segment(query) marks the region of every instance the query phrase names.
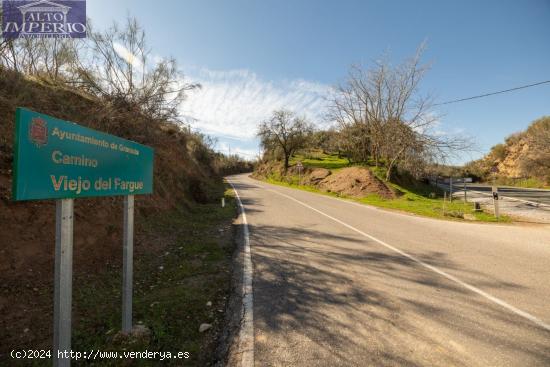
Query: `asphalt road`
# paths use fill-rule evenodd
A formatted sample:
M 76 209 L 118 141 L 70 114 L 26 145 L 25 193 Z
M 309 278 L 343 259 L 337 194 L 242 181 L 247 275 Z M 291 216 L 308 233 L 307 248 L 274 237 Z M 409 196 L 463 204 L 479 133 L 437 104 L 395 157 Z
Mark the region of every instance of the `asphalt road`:
M 240 175 L 229 177 L 242 200 L 248 225 L 253 272 L 251 308 L 253 312 L 253 336 L 254 366 L 550 366 L 550 227 L 499 225 L 442 221 L 391 212 L 311 193 L 267 184 Z
M 533 189 L 513 187 L 500 187 L 499 185 L 498 189 L 500 195 L 507 197 L 529 201 L 539 203 L 550 205 L 550 190 L 538 189 Z M 474 184 L 466 184 L 468 190 L 473 190 L 490 194 L 492 192 L 492 188 L 490 185 Z M 458 184 L 453 186 L 453 191 L 463 191 L 463 184 Z

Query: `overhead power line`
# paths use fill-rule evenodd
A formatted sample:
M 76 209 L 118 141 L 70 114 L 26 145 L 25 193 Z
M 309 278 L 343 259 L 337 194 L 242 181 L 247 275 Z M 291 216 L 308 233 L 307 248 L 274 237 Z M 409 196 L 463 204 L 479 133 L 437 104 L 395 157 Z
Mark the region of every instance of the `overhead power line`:
M 547 81 L 543 81 L 527 85 L 517 87 L 513 88 L 485 94 L 459 99 L 449 101 L 441 103 L 434 104 L 434 106 L 443 105 L 461 102 L 485 97 L 509 92 L 527 88 L 537 86 L 543 84 L 550 83 L 550 80 L 545 80 Z

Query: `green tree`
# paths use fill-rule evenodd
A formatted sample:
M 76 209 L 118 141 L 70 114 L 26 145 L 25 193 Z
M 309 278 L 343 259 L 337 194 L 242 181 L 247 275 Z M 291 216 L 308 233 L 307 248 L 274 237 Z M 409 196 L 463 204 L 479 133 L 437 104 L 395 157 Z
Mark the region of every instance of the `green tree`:
M 282 151 L 284 162 L 284 170 L 287 171 L 289 166 L 289 160 L 296 151 L 305 147 L 308 139 L 313 130 L 312 126 L 305 118 L 296 116 L 292 111 L 282 109 L 274 111 L 271 117 L 260 124 L 257 135 L 261 140 L 261 144 L 265 151 L 272 152 L 278 149 Z

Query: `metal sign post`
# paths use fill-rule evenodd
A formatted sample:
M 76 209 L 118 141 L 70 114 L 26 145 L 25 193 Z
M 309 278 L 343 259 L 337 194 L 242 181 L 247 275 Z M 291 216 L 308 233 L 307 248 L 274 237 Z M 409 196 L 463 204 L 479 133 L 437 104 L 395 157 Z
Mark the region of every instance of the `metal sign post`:
M 74 201 L 73 199 L 56 200 L 56 234 L 55 257 L 54 300 L 54 334 L 53 357 L 55 367 L 70 367 L 71 331 L 72 293 L 72 271 L 73 249 L 73 223 Z
M 451 175 L 450 180 L 450 185 L 449 198 L 449 202 L 452 202 L 453 190 L 453 179 Z
M 303 184 L 302 183 L 302 177 L 303 165 L 301 161 L 299 161 L 296 165 L 299 175 L 299 185 Z
M 494 214 L 498 221 L 499 217 L 499 202 L 498 187 L 494 186 L 492 188 L 493 199 L 494 207 Z
M 122 303 L 122 333 L 130 333 L 132 329 L 132 318 L 133 268 L 133 243 L 134 221 L 134 195 L 129 195 L 124 197 L 123 234 L 123 280 Z
M 467 193 L 466 178 L 463 178 L 463 182 L 464 198 L 464 203 L 468 202 L 467 201 Z

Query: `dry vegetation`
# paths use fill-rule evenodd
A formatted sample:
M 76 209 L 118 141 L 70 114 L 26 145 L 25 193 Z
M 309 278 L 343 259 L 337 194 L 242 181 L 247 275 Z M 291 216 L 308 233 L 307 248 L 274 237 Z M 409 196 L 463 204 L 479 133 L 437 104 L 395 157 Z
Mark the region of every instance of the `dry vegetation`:
M 533 122 L 525 131 L 510 135 L 504 143 L 495 145 L 485 157 L 479 160 L 471 162 L 464 167 L 464 171 L 483 180 L 496 179 L 503 183 L 531 186 L 550 186 L 550 117 L 543 117 Z
M 12 202 L 11 196 L 13 132 L 15 107 L 22 106 L 148 145 L 155 149 L 154 175 L 154 193 L 136 198 L 136 220 L 138 224 L 136 235 L 136 260 L 154 258 L 171 246 L 171 236 L 160 227 L 146 224 L 157 218 L 181 216 L 190 211 L 197 211 L 203 205 L 216 205 L 224 191 L 219 160 L 203 142 L 203 137 L 183 131 L 173 124 L 149 119 L 138 111 L 116 109 L 93 96 L 85 96 L 62 87 L 54 87 L 27 78 L 16 72 L 4 70 L 0 72 L 0 221 L 2 228 L 0 239 L 2 245 L 0 260 L 1 287 L 0 300 L 2 349 L 0 353 L 5 356 L 8 348 L 48 348 L 51 342 L 53 266 L 55 201 Z M 110 271 L 116 276 L 121 263 L 122 199 L 114 197 L 77 200 L 75 206 L 75 284 L 89 284 L 96 292 L 90 291 L 91 296 L 95 297 L 106 292 L 111 292 Z M 110 314 L 98 315 L 97 324 L 90 323 L 91 312 L 97 308 L 87 300 L 75 317 L 75 324 L 89 325 L 89 329 L 74 329 L 86 337 L 113 324 L 118 327 Z M 105 306 L 117 315 L 119 303 L 115 295 Z M 215 233 L 219 221 L 206 222 Z M 197 234 L 195 230 L 188 233 L 186 239 L 192 239 Z M 179 226 L 185 227 L 190 220 L 180 221 Z M 175 222 L 171 234 L 180 230 Z M 151 276 L 157 268 L 152 268 L 146 276 Z M 219 282 L 227 290 L 228 282 Z M 195 271 L 202 273 L 205 269 L 198 267 Z M 143 225 L 150 229 L 142 230 Z
M 209 336 L 197 335 L 200 322 L 214 322 L 224 314 L 203 308 L 208 299 L 223 309 L 229 287 L 232 244 L 230 235 L 220 248 L 216 236 L 220 227 L 227 228 L 235 214 L 234 202 L 227 198 L 228 206 L 222 210 L 218 204 L 225 191 L 222 175 L 250 169 L 249 165 L 235 156 L 227 157 L 213 151 L 211 138 L 192 131 L 178 119 L 178 107 L 185 99 L 186 93 L 199 86 L 186 83 L 173 60 L 169 59 L 151 65 L 147 63 L 148 50 L 143 32 L 135 21 L 129 20 L 125 28 L 114 27 L 102 34 L 96 33 L 84 44 L 71 40 L 42 39 L 7 41 L 0 40 L 0 221 L 2 225 L 0 257 L 0 341 L 0 364 L 7 363 L 8 350 L 22 348 L 50 348 L 52 338 L 54 230 L 55 201 L 12 202 L 11 198 L 15 107 L 24 107 L 150 146 L 155 150 L 153 194 L 136 197 L 136 307 L 152 332 L 152 342 L 141 349 L 162 350 L 166 342 L 174 344 L 175 349 L 190 348 L 193 352 L 188 365 L 205 365 L 213 359 L 216 331 Z M 105 334 L 110 328 L 119 329 L 119 280 L 121 260 L 122 202 L 120 196 L 94 199 L 80 199 L 75 201 L 74 282 L 80 286 L 75 293 L 75 344 L 81 347 L 124 348 L 111 343 L 113 335 Z M 136 70 L 135 63 L 120 56 L 114 48 L 119 42 L 138 56 L 143 69 Z M 174 252 L 169 263 L 162 260 L 165 252 Z M 149 308 L 150 298 L 161 304 L 154 310 Z M 194 280 L 183 290 L 180 286 L 190 278 Z M 164 273 L 158 269 L 158 261 L 163 261 Z M 169 270 L 174 275 L 169 279 L 162 278 Z M 181 298 L 172 298 L 171 292 L 179 292 Z M 181 318 L 181 310 L 189 310 L 185 317 Z

